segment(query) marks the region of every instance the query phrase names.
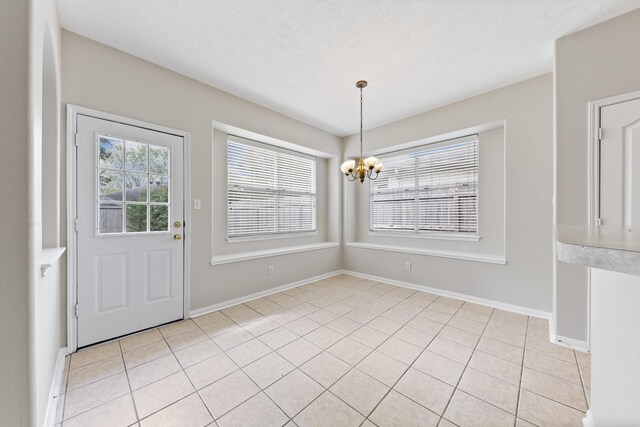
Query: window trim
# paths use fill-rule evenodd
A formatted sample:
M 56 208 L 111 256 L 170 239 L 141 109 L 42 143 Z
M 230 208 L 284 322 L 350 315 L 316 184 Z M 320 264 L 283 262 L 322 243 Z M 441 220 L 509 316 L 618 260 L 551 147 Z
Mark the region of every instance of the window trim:
M 399 230 L 395 231 L 391 230 L 379 231 L 370 229 L 367 234 L 371 236 L 388 237 L 402 237 L 422 239 L 444 240 L 461 241 L 470 241 L 477 242 L 481 240 L 481 236 L 478 234 L 469 235 L 465 234 L 459 236 L 457 232 L 439 232 L 423 231 L 417 232 L 410 230 Z
M 398 229 L 378 230 L 372 228 L 373 214 L 373 203 L 372 192 L 373 186 L 370 184 L 369 193 L 369 222 L 368 233 L 370 236 L 391 237 L 406 237 L 424 239 L 453 240 L 458 241 L 468 241 L 477 242 L 481 240 L 480 202 L 480 195 L 481 191 L 480 182 L 480 168 L 481 158 L 479 133 L 475 133 L 455 138 L 436 141 L 416 146 L 406 149 L 376 153 L 384 163 L 384 156 L 400 156 L 427 150 L 431 150 L 468 142 L 476 141 L 478 145 L 478 168 L 476 214 L 477 224 L 475 233 L 466 233 L 450 231 L 404 230 Z
M 227 205 L 226 214 L 226 234 L 225 239 L 227 243 L 235 243 L 290 238 L 313 236 L 318 234 L 317 220 L 318 212 L 317 199 L 318 201 L 318 180 L 317 167 L 318 169 L 317 157 L 304 152 L 282 147 L 265 142 L 258 141 L 238 136 L 231 134 L 227 134 L 226 144 L 227 150 L 227 158 L 225 163 L 227 180 L 226 191 L 226 201 Z M 228 206 L 229 188 L 228 182 L 229 172 L 228 168 L 229 164 L 228 150 L 229 142 L 233 142 L 278 153 L 296 156 L 308 160 L 313 161 L 315 165 L 315 191 L 313 194 L 314 199 L 313 222 L 313 230 L 295 231 L 281 232 L 258 234 L 253 234 L 233 237 L 229 235 L 229 210 Z
M 310 236 L 318 236 L 317 226 L 315 231 L 300 232 L 277 233 L 266 235 L 253 235 L 234 237 L 233 238 L 227 237 L 224 239 L 229 243 L 235 243 L 255 241 L 266 240 L 289 238 L 305 237 Z

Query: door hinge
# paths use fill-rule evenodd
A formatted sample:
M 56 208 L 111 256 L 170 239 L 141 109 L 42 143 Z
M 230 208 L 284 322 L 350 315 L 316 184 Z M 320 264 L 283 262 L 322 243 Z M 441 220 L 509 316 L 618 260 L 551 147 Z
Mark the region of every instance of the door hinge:
M 74 222 L 74 227 L 76 232 L 79 231 L 79 220 L 77 217 Z
M 74 142 L 75 146 L 78 146 L 78 135 L 80 134 L 76 133 L 74 135 Z
M 600 128 L 598 128 L 598 139 L 601 141 L 603 138 L 603 130 L 600 126 Z
M 76 304 L 74 307 L 74 315 L 77 319 L 79 316 L 79 304 Z

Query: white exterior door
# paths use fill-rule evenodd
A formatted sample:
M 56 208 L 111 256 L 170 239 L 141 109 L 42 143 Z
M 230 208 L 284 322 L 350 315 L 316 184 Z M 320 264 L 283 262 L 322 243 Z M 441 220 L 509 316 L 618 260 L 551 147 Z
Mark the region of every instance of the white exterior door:
M 77 287 L 78 347 L 84 346 L 183 318 L 183 255 L 184 251 L 183 228 L 184 142 L 182 137 L 78 114 L 77 123 L 77 166 Z
M 603 107 L 601 111 L 601 118 L 602 138 L 600 144 L 600 220 L 603 225 L 621 225 L 625 226 L 640 225 L 640 98 L 630 101 Z

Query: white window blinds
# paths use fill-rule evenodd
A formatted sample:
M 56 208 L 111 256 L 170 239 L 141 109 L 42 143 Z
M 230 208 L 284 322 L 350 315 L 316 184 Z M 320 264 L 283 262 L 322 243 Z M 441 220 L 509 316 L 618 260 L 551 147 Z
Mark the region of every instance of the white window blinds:
M 371 182 L 371 222 L 370 227 L 372 231 L 399 231 L 451 233 L 463 233 L 476 236 L 478 229 L 478 174 L 479 162 L 477 137 L 473 138 L 437 147 L 381 159 L 385 165 L 385 169 L 376 180 Z
M 228 238 L 269 235 L 316 231 L 316 165 L 315 158 L 301 154 L 229 136 L 227 151 L 227 175 L 228 179 L 227 202 L 227 230 Z

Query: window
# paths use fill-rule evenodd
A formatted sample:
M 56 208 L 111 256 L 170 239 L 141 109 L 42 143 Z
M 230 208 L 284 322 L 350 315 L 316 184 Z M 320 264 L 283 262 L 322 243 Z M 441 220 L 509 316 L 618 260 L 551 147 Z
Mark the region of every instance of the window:
M 97 165 L 98 182 L 97 195 L 99 200 L 98 225 L 98 233 L 103 234 L 163 232 L 169 232 L 170 182 L 170 149 L 166 147 L 127 140 L 109 136 L 99 135 L 97 139 Z
M 371 222 L 370 227 L 372 231 L 402 231 L 418 233 L 449 233 L 477 235 L 478 227 L 478 140 L 476 136 L 472 140 L 466 139 L 432 148 L 384 158 L 385 169 L 377 179 L 371 182 Z
M 229 239 L 242 237 L 275 235 L 292 233 L 311 232 L 316 231 L 316 162 L 314 157 L 230 136 L 227 147 L 227 174 L 228 178 L 227 201 L 227 233 Z

